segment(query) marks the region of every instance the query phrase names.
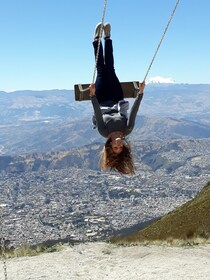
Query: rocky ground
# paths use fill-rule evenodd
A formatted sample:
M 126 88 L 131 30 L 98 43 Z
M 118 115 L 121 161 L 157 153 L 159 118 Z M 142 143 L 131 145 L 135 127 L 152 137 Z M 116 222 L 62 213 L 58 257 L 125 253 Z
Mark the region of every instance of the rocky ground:
M 43 279 L 52 280 L 96 280 L 100 279 L 105 280 L 140 280 L 169 280 L 208 280 L 210 273 L 210 245 L 204 245 L 196 247 L 175 247 L 153 246 L 146 246 L 120 247 L 115 245 L 104 243 L 99 243 L 85 243 L 66 248 L 59 252 L 44 254 L 32 257 L 26 257 L 11 259 L 7 261 L 7 269 L 8 279 L 13 280 L 39 280 Z M 4 280 L 3 268 L 0 271 L 0 279 Z

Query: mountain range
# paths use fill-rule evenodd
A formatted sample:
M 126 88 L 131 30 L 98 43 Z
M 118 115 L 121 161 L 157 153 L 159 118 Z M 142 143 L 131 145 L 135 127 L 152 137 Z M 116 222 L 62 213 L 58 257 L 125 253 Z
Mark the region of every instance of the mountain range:
M 100 143 L 104 141 L 97 131 L 92 128 L 91 120 L 93 112 L 91 102 L 89 101 L 78 102 L 74 101 L 74 94 L 73 90 L 62 90 L 34 91 L 27 90 L 23 91 L 17 91 L 8 93 L 0 91 L 0 154 L 5 155 L 64 150 L 93 143 Z M 161 84 L 148 84 L 145 89 L 144 97 L 136 120 L 135 128 L 130 137 L 133 141 L 142 140 L 156 140 L 176 138 L 210 138 L 210 85 L 206 84 Z M 134 100 L 129 98 L 131 107 Z

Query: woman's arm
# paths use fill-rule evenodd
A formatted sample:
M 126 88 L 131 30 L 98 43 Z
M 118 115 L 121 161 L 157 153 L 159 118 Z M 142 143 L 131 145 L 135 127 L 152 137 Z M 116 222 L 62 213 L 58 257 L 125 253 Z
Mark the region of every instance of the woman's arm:
M 90 96 L 93 107 L 95 118 L 96 118 L 97 128 L 99 132 L 102 136 L 106 138 L 108 136 L 108 132 L 104 122 L 102 113 L 100 107 L 100 106 L 97 99 L 95 95 L 95 85 L 91 84 L 93 85 L 90 85 Z
M 142 99 L 143 97 L 143 93 L 145 86 L 145 82 L 141 82 L 143 83 L 140 83 L 139 89 L 139 93 L 138 93 L 133 105 L 131 109 L 128 121 L 128 129 L 127 134 L 131 133 L 132 129 L 133 130 L 135 123 L 136 116 Z

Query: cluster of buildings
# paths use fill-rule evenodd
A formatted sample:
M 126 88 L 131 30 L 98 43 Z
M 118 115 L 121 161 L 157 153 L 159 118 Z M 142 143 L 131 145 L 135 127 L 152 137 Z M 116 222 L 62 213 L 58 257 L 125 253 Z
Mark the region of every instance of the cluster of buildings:
M 105 240 L 113 235 L 125 232 L 130 228 L 139 226 L 143 223 L 166 214 L 194 197 L 210 179 L 210 166 L 209 162 L 210 150 L 209 141 L 197 142 L 183 142 L 181 148 L 179 145 L 165 146 L 165 149 L 156 147 L 157 151 L 166 162 L 171 162 L 174 169 L 170 172 L 166 167 L 154 170 L 151 164 L 147 164 L 143 161 L 137 161 L 137 173 L 133 176 L 124 176 L 114 173 L 75 168 L 49 169 L 26 172 L 0 172 L 0 189 L 1 231 L 7 242 L 7 246 L 18 247 L 25 243 L 33 245 L 51 241 L 78 241 Z
M 88 241 L 93 240 L 103 240 L 119 231 L 161 216 L 181 205 L 195 196 L 198 191 L 205 185 L 209 178 L 206 174 L 198 177 L 180 177 L 178 174 L 169 176 L 160 171 L 155 173 L 145 172 L 142 176 L 138 175 L 131 177 L 126 177 L 113 174 L 95 172 L 90 170 L 66 169 L 45 171 L 40 174 L 36 172 L 13 174 L 0 174 L 1 196 L 2 222 L 1 220 L 2 231 L 9 246 L 18 247 L 25 243 L 32 245 L 42 243 L 51 240 L 58 242 L 64 240 Z

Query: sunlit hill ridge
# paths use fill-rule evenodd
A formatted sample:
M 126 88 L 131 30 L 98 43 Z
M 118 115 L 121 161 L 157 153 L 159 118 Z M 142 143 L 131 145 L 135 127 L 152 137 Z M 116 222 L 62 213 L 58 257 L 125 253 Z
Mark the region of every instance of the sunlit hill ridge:
M 166 242 L 173 243 L 174 240 L 190 241 L 199 242 L 210 240 L 210 225 L 209 221 L 210 205 L 210 181 L 194 198 L 177 209 L 167 214 L 157 221 L 153 223 L 144 229 L 136 232 L 124 237 L 113 238 L 113 242 L 122 243 L 120 244 L 130 243 L 159 242 Z

